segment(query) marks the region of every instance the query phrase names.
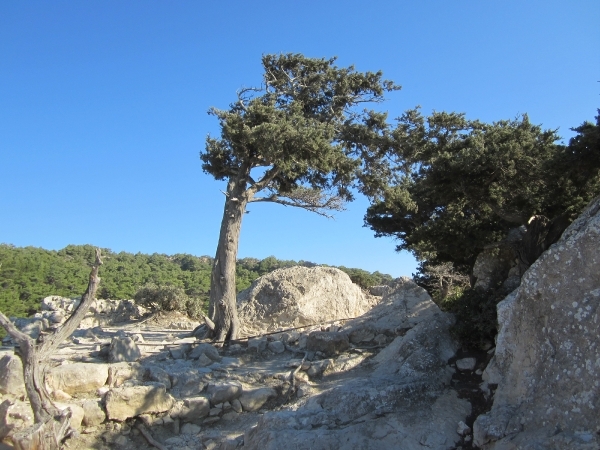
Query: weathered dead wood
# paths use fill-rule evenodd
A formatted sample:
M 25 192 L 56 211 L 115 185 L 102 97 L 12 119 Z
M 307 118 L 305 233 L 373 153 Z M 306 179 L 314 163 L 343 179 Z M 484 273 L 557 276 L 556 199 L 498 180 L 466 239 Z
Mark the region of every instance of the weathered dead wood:
M 308 351 L 304 351 L 294 350 L 290 347 L 284 344 L 286 349 L 298 353 L 304 353 L 304 356 L 301 361 L 299 365 L 290 372 L 289 376 L 290 386 L 285 396 L 284 403 L 287 403 L 290 399 L 292 395 L 296 393 L 297 389 L 295 375 L 300 371 L 308 356 Z
M 71 414 L 70 410 L 63 412 L 54 406 L 46 389 L 44 380 L 49 358 L 62 342 L 74 332 L 89 309 L 94 299 L 100 280 L 98 273 L 99 268 L 102 263 L 100 250 L 96 248 L 96 259 L 90 274 L 88 286 L 78 306 L 63 326 L 54 333 L 49 335 L 42 335 L 36 340 L 17 329 L 14 325 L 5 315 L 0 312 L 0 323 L 18 345 L 15 351 L 20 357 L 23 363 L 24 379 L 26 391 L 34 414 L 34 425 L 16 433 L 13 437 L 15 448 L 23 450 L 59 450 L 63 440 L 71 434 L 70 420 Z
M 70 426 L 71 410 L 66 408 L 59 417 L 49 418 L 43 422 L 39 422 L 14 434 L 12 439 L 16 450 L 37 450 L 56 449 L 60 448 L 62 441 L 71 434 L 72 431 Z

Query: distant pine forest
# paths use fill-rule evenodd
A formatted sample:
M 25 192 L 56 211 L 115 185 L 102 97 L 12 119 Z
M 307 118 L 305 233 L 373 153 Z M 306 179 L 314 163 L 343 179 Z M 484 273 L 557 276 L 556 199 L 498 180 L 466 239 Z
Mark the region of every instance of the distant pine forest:
M 80 296 L 86 290 L 90 268 L 94 259 L 94 245 L 70 245 L 58 251 L 32 247 L 16 247 L 10 244 L 0 244 L 0 309 L 6 316 L 27 317 L 39 311 L 41 299 L 50 295 L 58 295 L 68 297 Z M 101 283 L 97 296 L 104 299 L 132 299 L 144 285 L 173 286 L 183 289 L 187 296 L 206 307 L 210 288 L 210 275 L 213 259 L 207 255 L 199 257 L 188 254 L 177 254 L 173 255 L 114 252 L 108 249 L 102 249 L 104 263 L 100 270 Z M 274 270 L 298 265 L 309 267 L 318 265 L 307 261 L 279 260 L 271 256 L 264 259 L 246 258 L 237 261 L 236 284 L 238 292 L 248 287 L 257 278 Z M 338 268 L 347 273 L 354 282 L 364 288 L 375 285 L 385 284 L 393 280 L 390 275 L 342 266 Z

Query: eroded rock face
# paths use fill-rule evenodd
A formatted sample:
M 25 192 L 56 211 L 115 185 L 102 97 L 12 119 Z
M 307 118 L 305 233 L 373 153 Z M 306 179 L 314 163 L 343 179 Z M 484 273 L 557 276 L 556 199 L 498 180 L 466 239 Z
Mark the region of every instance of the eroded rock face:
M 498 305 L 499 330 L 495 355 L 484 373 L 484 379 L 490 384 L 498 384 L 491 412 L 476 419 L 474 427 L 475 444 L 491 449 L 518 448 L 525 443 L 533 448 L 567 448 L 598 448 L 600 425 L 600 294 L 600 197 L 593 201 L 585 212 L 566 230 L 561 239 L 540 257 L 524 275 L 520 287 Z
M 366 297 L 358 286 L 352 283 L 348 275 L 338 269 L 325 267 L 293 267 L 285 269 L 278 269 L 256 280 L 249 288 L 238 295 L 237 305 L 241 323 L 246 333 L 251 334 L 283 328 L 316 324 L 331 320 L 357 317 L 370 309 L 374 301 Z

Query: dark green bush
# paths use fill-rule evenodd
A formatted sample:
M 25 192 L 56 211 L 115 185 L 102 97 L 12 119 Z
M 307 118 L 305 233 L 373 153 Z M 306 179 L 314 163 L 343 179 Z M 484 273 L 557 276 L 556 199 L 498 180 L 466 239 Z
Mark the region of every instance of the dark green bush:
M 188 316 L 194 319 L 198 320 L 208 313 L 208 305 L 207 301 L 199 298 L 189 298 L 186 307 L 186 311 Z
M 148 283 L 139 289 L 134 296 L 135 301 L 142 306 L 159 311 L 186 311 L 189 299 L 183 288 L 170 285 L 165 285 L 161 286 L 153 283 Z
M 493 343 L 497 332 L 497 320 L 496 305 L 504 298 L 503 294 L 490 291 L 486 292 L 473 289 L 467 289 L 462 291 L 458 291 L 448 296 L 440 305 L 443 310 L 454 314 L 456 318 L 456 322 L 451 331 L 464 348 L 475 349 L 480 349 L 484 344 Z

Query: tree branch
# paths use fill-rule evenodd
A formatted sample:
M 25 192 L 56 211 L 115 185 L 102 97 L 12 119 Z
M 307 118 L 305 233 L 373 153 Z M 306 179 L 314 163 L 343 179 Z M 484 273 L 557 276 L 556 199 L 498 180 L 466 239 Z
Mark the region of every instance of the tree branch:
M 249 196 L 250 202 L 254 194 L 266 188 L 271 181 L 280 173 L 280 168 L 274 166 L 266 172 L 260 180 L 256 182 L 248 189 Z
M 47 337 L 42 344 L 40 351 L 42 355 L 51 353 L 56 350 L 61 343 L 72 334 L 79 325 L 88 311 L 94 299 L 100 280 L 98 273 L 99 268 L 102 263 L 100 249 L 96 249 L 95 258 L 95 262 L 90 273 L 88 286 L 78 306 L 65 323 L 56 333 Z
M 269 202 L 276 203 L 287 206 L 302 208 L 328 218 L 333 218 L 333 215 L 327 213 L 323 210 L 329 210 L 340 211 L 344 210 L 342 198 L 334 195 L 329 196 L 325 195 L 321 191 L 314 189 L 299 188 L 294 191 L 284 196 L 283 198 L 273 194 L 267 197 L 256 197 L 249 200 L 249 202 Z
M 246 112 L 247 112 L 246 101 L 248 100 L 243 95 L 249 92 L 259 92 L 263 89 L 257 88 L 253 88 L 249 87 L 251 88 L 241 88 L 241 89 L 237 91 L 238 103 L 242 109 Z

